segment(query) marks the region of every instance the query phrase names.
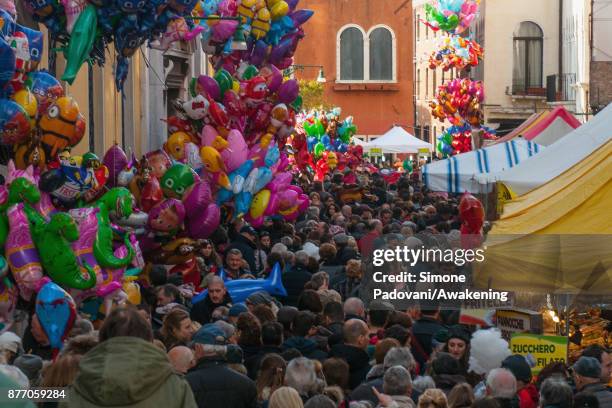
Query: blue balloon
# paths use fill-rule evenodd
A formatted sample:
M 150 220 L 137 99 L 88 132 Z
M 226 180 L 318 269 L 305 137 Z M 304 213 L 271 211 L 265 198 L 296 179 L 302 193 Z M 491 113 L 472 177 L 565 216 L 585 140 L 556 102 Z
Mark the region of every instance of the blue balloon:
M 10 46 L 4 39 L 0 38 L 0 89 L 4 87 L 13 77 L 16 67 L 16 63 L 14 51 Z
M 8 12 L 3 9 L 0 9 L 0 20 L 2 23 L 0 26 L 0 37 L 6 38 L 13 35 L 16 28 L 16 24 L 12 16 Z
M 23 32 L 26 36 L 28 40 L 28 44 L 30 55 L 30 60 L 36 62 L 40 62 L 42 57 L 43 49 L 43 44 L 44 34 L 40 31 L 31 29 L 27 27 L 17 24 L 17 31 Z
M 345 143 L 339 143 L 341 144 L 337 147 L 337 151 L 341 153 L 343 153 L 347 152 L 348 148 L 347 144 Z
M 257 181 L 255 185 L 255 190 L 253 191 L 259 191 L 263 189 L 270 181 L 272 181 L 273 176 L 272 172 L 269 168 L 265 167 L 261 167 L 258 174 Z
M 314 148 L 314 147 L 318 142 L 317 138 L 313 136 L 309 136 L 308 138 L 307 136 L 307 145 L 308 151 L 312 152 Z
M 236 195 L 235 202 L 235 214 L 236 216 L 245 214 L 249 211 L 253 197 L 251 193 L 247 191 L 243 191 Z
M 66 336 L 73 325 L 76 315 L 76 306 L 73 299 L 66 291 L 56 284 L 52 282 L 48 282 L 42 287 L 37 296 L 36 303 L 36 314 L 41 325 L 48 337 L 51 347 L 57 349 L 61 349 L 63 345 L 63 340 Z
M 321 142 L 329 150 L 328 146 L 331 146 L 331 139 L 329 135 L 325 134 L 321 137 Z
M 259 291 L 264 291 L 273 296 L 283 297 L 287 297 L 287 292 L 282 283 L 281 276 L 281 270 L 280 265 L 276 263 L 267 279 L 239 279 L 226 281 L 225 286 L 232 299 L 233 303 L 238 303 L 246 301 L 247 297 L 252 294 Z M 195 304 L 205 299 L 208 293 L 206 289 L 192 299 L 192 303 Z M 225 271 L 221 268 L 220 277 L 226 279 Z

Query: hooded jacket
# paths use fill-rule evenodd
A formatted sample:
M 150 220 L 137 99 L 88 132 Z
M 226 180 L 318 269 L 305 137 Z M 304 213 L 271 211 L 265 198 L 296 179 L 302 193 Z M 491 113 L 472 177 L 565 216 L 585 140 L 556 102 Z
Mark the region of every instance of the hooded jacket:
M 136 337 L 115 337 L 100 344 L 90 351 L 81 359 L 77 376 L 73 385 L 69 390 L 66 400 L 60 403 L 60 408 L 128 407 L 133 408 L 144 408 L 158 406 L 168 408 L 193 408 L 197 406 L 189 384 L 174 371 L 164 352 L 150 343 Z

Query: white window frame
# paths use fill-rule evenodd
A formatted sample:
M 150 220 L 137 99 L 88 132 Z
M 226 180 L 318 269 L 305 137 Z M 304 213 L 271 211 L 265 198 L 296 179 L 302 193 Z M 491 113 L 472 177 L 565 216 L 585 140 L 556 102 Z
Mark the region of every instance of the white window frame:
M 394 30 L 387 25 L 383 24 L 374 25 L 366 32 L 361 26 L 354 24 L 348 24 L 341 27 L 337 32 L 336 53 L 336 79 L 335 83 L 344 84 L 365 84 L 369 83 L 382 84 L 386 83 L 393 84 L 397 83 L 397 45 L 396 36 Z M 349 28 L 356 28 L 362 31 L 364 48 L 364 80 L 341 80 L 341 66 L 341 57 L 340 38 L 342 33 Z M 370 35 L 376 28 L 384 28 L 390 32 L 392 41 L 392 80 L 370 80 Z

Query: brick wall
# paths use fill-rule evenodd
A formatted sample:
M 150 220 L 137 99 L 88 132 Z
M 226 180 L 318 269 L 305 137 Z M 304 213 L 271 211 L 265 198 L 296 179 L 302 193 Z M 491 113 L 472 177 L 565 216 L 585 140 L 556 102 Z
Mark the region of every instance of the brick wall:
M 591 61 L 590 78 L 590 103 L 593 109 L 597 110 L 601 109 L 612 102 L 612 62 L 608 61 Z

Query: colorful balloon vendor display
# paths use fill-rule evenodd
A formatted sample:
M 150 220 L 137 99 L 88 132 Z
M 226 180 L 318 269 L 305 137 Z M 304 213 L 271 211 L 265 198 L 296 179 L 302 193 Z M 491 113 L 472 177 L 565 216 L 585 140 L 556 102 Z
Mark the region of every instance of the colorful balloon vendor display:
M 334 169 L 343 170 L 347 168 L 354 169 L 363 161 L 363 150 L 361 146 L 357 146 L 352 143 L 352 137 L 357 133 L 357 128 L 353 121 L 353 117 L 349 116 L 342 120 L 340 119 L 341 113 L 341 108 L 335 108 L 327 112 L 320 112 L 316 111 L 298 116 L 298 127 L 290 142 L 292 151 L 291 160 L 293 167 L 299 171 L 314 172 L 316 180 L 321 180 L 325 174 Z
M 451 35 L 442 37 L 441 42 L 436 50 L 429 56 L 429 68 L 433 70 L 440 66 L 445 71 L 452 69 L 462 70 L 468 67 L 477 66 L 483 57 L 483 51 L 481 46 L 474 41 L 455 35 Z
M 175 41 L 184 40 L 189 41 L 203 31 L 191 21 L 190 15 L 199 0 L 139 1 L 115 0 L 97 0 L 89 2 L 82 0 L 26 0 L 26 4 L 35 19 L 45 25 L 49 32 L 52 42 L 60 44 L 67 62 L 61 79 L 72 84 L 84 62 L 95 62 L 102 66 L 105 62 L 105 50 L 112 42 L 118 55 L 114 70 L 117 89 L 121 91 L 129 69 L 129 58 L 146 42 L 152 47 L 165 50 Z
M 472 127 L 468 125 L 462 126 L 452 126 L 445 131 L 441 136 L 438 136 L 437 147 L 437 151 L 441 153 L 445 157 L 456 154 L 465 153 L 472 150 Z M 496 140 L 495 130 L 481 125 L 480 129 L 482 132 L 482 139 L 487 140 Z
M 149 285 L 147 272 L 153 264 L 169 265 L 171 274 L 181 274 L 184 282 L 199 288 L 201 277 L 196 258 L 206 241 L 222 224 L 241 218 L 257 228 L 271 215 L 293 222 L 310 204 L 301 188 L 292 184 L 288 141 L 296 152 L 296 124 L 303 104 L 297 80 L 283 77 L 282 70 L 292 64 L 292 57 L 304 32 L 302 26 L 312 15 L 312 11 L 296 9 L 298 1 L 177 0 L 132 3 L 125 1 L 96 0 L 26 1 L 36 18 L 47 27 L 52 40 L 62 45 L 67 62 L 62 79 L 71 83 L 84 62 L 104 63 L 104 48 L 112 42 L 120 55 L 115 72 L 118 89 L 127 75 L 128 59 L 146 40 L 152 48 L 167 49 L 173 41 L 190 40 L 201 34 L 203 46 L 208 49 L 216 72 L 191 79 L 187 100 L 175 101 L 176 115 L 165 119 L 170 134 L 161 148 L 136 157 L 114 144 L 101 158 L 92 152 L 76 155 L 70 151 L 85 135 L 86 123 L 74 99 L 65 93 L 59 81 L 47 72 L 35 70 L 42 45 L 40 35 L 15 23 L 15 15 L 2 9 L 0 39 L 0 142 L 13 147 L 5 183 L 0 190 L 0 331 L 10 327 L 18 301 L 34 307 L 52 347 L 58 351 L 78 312 L 94 318 L 118 304 L 140 302 L 140 285 Z M 361 160 L 362 152 L 349 143 L 356 129 L 350 117 L 340 121 L 340 110 L 313 119 L 305 116 L 313 130 L 325 124 L 325 132 L 314 135 L 325 149 L 318 158 L 329 168 L 352 167 Z M 231 292 L 240 298 L 260 289 L 279 296 L 286 295 L 277 265 L 268 279 L 227 282 Z M 303 152 L 312 156 L 303 133 Z
M 435 31 L 441 30 L 453 34 L 460 34 L 468 29 L 471 24 L 477 16 L 480 0 L 433 0 L 432 2 L 425 5 L 426 15 L 426 24 Z

